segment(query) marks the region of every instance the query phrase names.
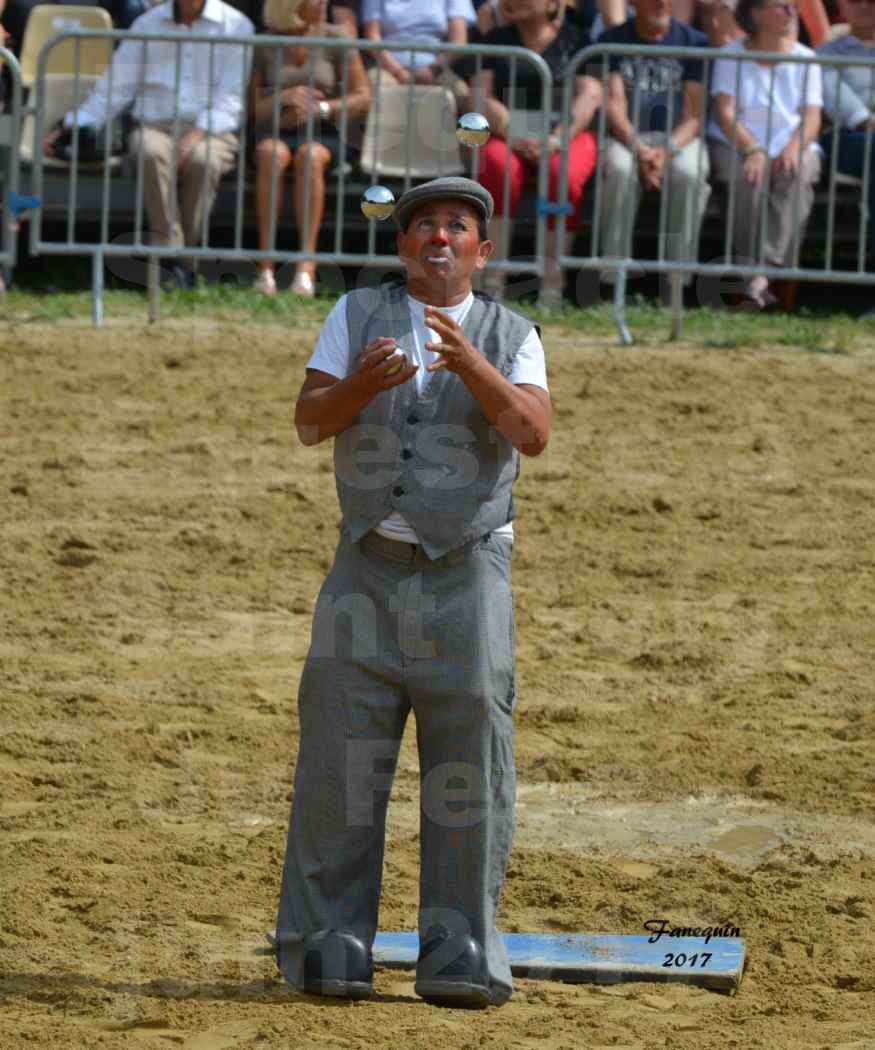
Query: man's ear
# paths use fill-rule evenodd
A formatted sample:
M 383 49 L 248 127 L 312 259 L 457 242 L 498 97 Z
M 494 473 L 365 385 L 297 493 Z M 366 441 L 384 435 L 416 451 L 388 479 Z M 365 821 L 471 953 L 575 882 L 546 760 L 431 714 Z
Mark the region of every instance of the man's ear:
M 476 263 L 476 269 L 482 269 L 485 265 L 494 250 L 494 243 L 488 239 L 481 242 L 479 246 L 478 255 Z

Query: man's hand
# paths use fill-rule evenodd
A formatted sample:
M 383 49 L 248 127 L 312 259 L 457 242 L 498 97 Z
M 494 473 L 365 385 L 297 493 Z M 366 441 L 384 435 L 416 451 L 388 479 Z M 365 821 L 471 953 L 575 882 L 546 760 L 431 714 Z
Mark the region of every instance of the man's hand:
M 400 355 L 401 368 L 397 368 L 400 360 L 396 354 L 397 345 L 395 339 L 390 337 L 380 337 L 366 345 L 360 356 L 355 369 L 350 376 L 370 400 L 379 393 L 405 382 L 414 376 L 418 370 L 418 366 L 409 364 L 404 355 Z
M 799 146 L 799 139 L 795 136 L 772 162 L 772 174 L 777 175 L 784 173 L 789 176 L 795 175 L 799 170 L 800 165 Z
M 639 172 L 643 186 L 648 190 L 660 192 L 669 150 L 663 147 L 654 147 L 641 144 L 638 149 Z
M 438 340 L 425 342 L 425 347 L 431 351 L 441 355 L 438 360 L 427 366 L 429 373 L 444 368 L 463 377 L 477 360 L 482 359 L 480 354 L 466 338 L 461 327 L 447 315 L 433 307 L 426 307 L 425 314 L 426 326 L 438 334 Z
M 205 130 L 198 128 L 193 128 L 180 138 L 177 145 L 177 167 L 179 172 L 183 172 L 186 168 L 197 145 L 206 138 Z
M 760 185 L 764 180 L 766 171 L 769 161 L 767 154 L 764 150 L 756 150 L 748 155 L 744 160 L 742 169 L 745 180 L 750 183 L 756 185 Z
M 55 157 L 55 152 L 54 147 L 57 141 L 61 138 L 63 131 L 61 127 L 57 126 L 44 137 L 43 142 L 43 153 L 50 157 Z

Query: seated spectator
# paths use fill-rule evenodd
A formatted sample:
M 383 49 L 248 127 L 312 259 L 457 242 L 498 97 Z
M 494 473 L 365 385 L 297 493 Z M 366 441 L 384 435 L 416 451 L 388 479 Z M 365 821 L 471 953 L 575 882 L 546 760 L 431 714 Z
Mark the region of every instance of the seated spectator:
M 489 140 L 480 150 L 480 180 L 495 200 L 495 217 L 490 221 L 489 238 L 494 243 L 493 258 L 501 258 L 508 215 L 514 215 L 526 181 L 537 169 L 541 150 L 539 130 L 543 106 L 541 78 L 534 66 L 517 60 L 515 84 L 511 82 L 511 61 L 503 56 L 484 58 L 483 69 L 472 85 L 474 98 L 478 98 L 493 131 Z M 556 21 L 557 0 L 512 0 L 512 24 L 492 31 L 483 42 L 490 45 L 525 47 L 540 55 L 551 69 L 554 80 L 554 95 L 548 102 L 551 120 L 549 197 L 557 201 L 560 164 L 562 86 L 565 69 L 574 55 L 587 43 L 569 21 Z M 597 147 L 595 135 L 587 129 L 602 100 L 602 84 L 592 76 L 578 75 L 572 122 L 568 130 L 568 200 L 575 210 L 567 227 L 568 249 L 579 221 L 584 187 L 596 167 Z M 551 239 L 546 251 L 547 265 L 542 303 L 558 306 L 562 296 L 562 273 L 555 265 L 555 243 Z M 503 273 L 488 272 L 483 285 L 499 299 L 503 293 Z M 505 210 L 504 189 L 505 169 L 510 166 L 509 202 Z
M 476 21 L 471 0 L 361 0 L 361 15 L 366 39 L 376 41 L 416 40 L 425 43 L 449 43 L 466 45 L 468 41 L 468 24 Z M 445 63 L 437 54 L 422 51 L 402 52 L 385 50 L 376 53 L 377 64 L 396 81 L 402 84 L 412 82 L 427 85 L 440 83 Z
M 130 106 L 139 125 L 130 137 L 129 148 L 135 159 L 142 150 L 145 204 L 154 244 L 194 246 L 201 243 L 203 226 L 208 219 L 220 179 L 234 164 L 238 146 L 237 132 L 244 108 L 241 87 L 248 64 L 247 48 L 218 43 L 211 59 L 211 45 L 178 47 L 172 40 L 152 40 L 146 48 L 143 40 L 124 40 L 114 52 L 112 63 L 97 82 L 90 96 L 77 111 L 68 113 L 44 140 L 44 151 L 51 156 L 67 137 L 74 122 L 80 127 L 102 127 Z M 215 38 L 250 35 L 254 29 L 250 20 L 221 0 L 167 0 L 136 19 L 132 28 L 147 33 L 167 34 L 188 27 L 194 34 Z M 174 152 L 181 193 L 181 208 L 173 208 L 171 180 Z M 177 98 L 175 67 L 179 56 L 178 114 L 174 112 Z M 178 273 L 183 283 L 194 283 L 191 271 Z M 107 96 L 110 76 L 114 95 Z
M 859 178 L 863 177 L 867 151 L 869 156 L 868 211 L 868 250 L 871 257 L 875 252 L 875 148 L 875 111 L 873 107 L 872 86 L 873 66 L 851 66 L 823 67 L 824 110 L 832 124 L 821 140 L 828 155 L 837 148 L 837 168 L 842 173 Z M 817 54 L 875 60 L 875 3 L 864 0 L 839 0 L 839 9 L 849 24 L 850 32 L 818 48 Z M 875 318 L 875 306 L 862 316 L 867 319 Z
M 703 63 L 701 59 L 649 58 L 611 57 L 607 109 L 610 138 L 606 144 L 601 215 L 602 255 L 613 258 L 625 256 L 631 247 L 632 232 L 642 192 L 668 193 L 665 259 L 671 261 L 696 260 L 702 220 L 710 193 L 708 157 L 702 136 L 701 117 L 703 110 Z M 672 0 L 636 0 L 636 14 L 622 25 L 605 31 L 598 43 L 687 47 L 708 47 L 704 34 L 672 18 Z M 614 273 L 605 271 L 603 280 L 614 281 Z M 684 275 L 685 284 L 692 275 Z
M 735 18 L 747 35 L 721 49 L 722 58 L 714 63 L 711 91 L 715 103 L 707 131 L 715 179 L 735 185 L 734 246 L 736 255 L 751 262 L 760 260 L 760 224 L 765 221 L 762 262 L 772 266 L 792 265 L 795 242 L 801 243 L 814 198 L 814 187 L 821 174 L 821 151 L 817 142 L 821 121 L 822 92 L 820 67 L 814 64 L 741 62 L 730 58 L 747 50 L 812 56 L 812 50 L 798 43 L 798 8 L 789 0 L 739 0 Z M 747 295 L 758 308 L 778 302 L 765 275 L 757 275 L 748 284 Z M 767 213 L 763 214 L 764 187 L 768 176 L 769 188 Z
M 324 209 L 326 172 L 346 159 L 342 156 L 337 121 L 345 103 L 349 121 L 368 110 L 371 95 L 370 84 L 358 51 L 348 51 L 348 80 L 343 97 L 343 51 L 288 45 L 278 59 L 275 45 L 257 47 L 252 76 L 250 108 L 255 127 L 256 207 L 260 250 L 269 252 L 275 246 L 270 242 L 272 192 L 277 216 L 282 214 L 284 178 L 291 168 L 294 172 L 294 211 L 302 251 L 315 252 Z M 321 21 L 322 7 L 320 0 L 267 0 L 264 11 L 265 22 L 270 33 L 305 36 L 345 38 L 344 29 Z M 304 260 L 297 265 L 291 292 L 310 297 L 315 294 L 316 263 Z M 273 262 L 261 260 L 255 287 L 265 295 L 275 295 L 276 285 Z M 275 108 L 278 112 L 278 128 L 274 129 Z M 305 211 L 309 183 L 309 211 Z

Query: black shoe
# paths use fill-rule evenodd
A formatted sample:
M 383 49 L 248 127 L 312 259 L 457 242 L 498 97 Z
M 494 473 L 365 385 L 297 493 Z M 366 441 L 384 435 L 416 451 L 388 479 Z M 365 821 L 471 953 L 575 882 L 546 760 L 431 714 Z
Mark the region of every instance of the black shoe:
M 171 291 L 179 289 L 193 289 L 196 284 L 196 276 L 194 271 L 179 263 L 174 263 L 166 268 L 162 268 L 162 278 L 161 283 L 163 291 Z
M 474 1009 L 482 1009 L 491 1004 L 488 975 L 484 951 L 472 937 L 454 934 L 442 926 L 430 927 L 423 939 L 418 959 L 415 992 L 427 1002 L 440 1006 Z
M 304 991 L 310 994 L 358 999 L 368 998 L 372 993 L 373 964 L 371 954 L 360 940 L 351 934 L 334 931 L 322 931 L 309 935 L 304 942 Z

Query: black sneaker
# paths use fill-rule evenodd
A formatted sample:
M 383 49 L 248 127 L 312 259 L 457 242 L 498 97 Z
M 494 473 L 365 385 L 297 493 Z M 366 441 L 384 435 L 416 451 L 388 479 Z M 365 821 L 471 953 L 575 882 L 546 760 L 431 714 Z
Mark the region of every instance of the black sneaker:
M 454 934 L 441 925 L 429 928 L 422 941 L 417 966 L 415 992 L 427 1002 L 440 1006 L 473 1009 L 481 1009 L 490 1005 L 491 999 L 485 955 L 480 945 L 470 936 Z
M 304 945 L 304 991 L 314 995 L 364 999 L 372 994 L 373 963 L 371 954 L 360 940 L 351 934 L 334 931 L 320 931 L 305 938 Z

